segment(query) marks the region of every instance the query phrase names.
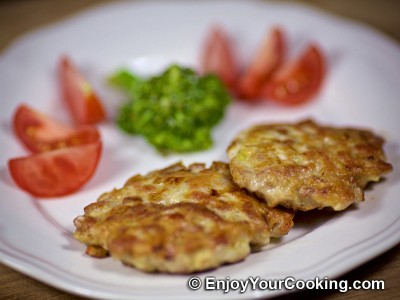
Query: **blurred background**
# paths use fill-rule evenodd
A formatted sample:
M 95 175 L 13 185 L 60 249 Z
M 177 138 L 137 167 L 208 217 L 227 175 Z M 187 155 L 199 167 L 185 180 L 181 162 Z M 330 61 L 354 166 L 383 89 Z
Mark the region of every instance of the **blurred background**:
M 31 29 L 39 27 L 69 16 L 83 9 L 88 8 L 94 5 L 114 1 L 106 0 L 71 0 L 65 1 L 43 0 L 0 0 L 0 50 L 2 50 L 19 35 Z M 383 1 L 371 0 L 308 0 L 288 1 L 284 0 L 280 1 L 275 0 L 275 2 L 298 2 L 324 10 L 334 14 L 359 21 L 374 27 L 384 33 L 400 42 L 400 1 L 396 0 L 387 0 Z
M 25 33 L 68 17 L 82 10 L 100 4 L 114 1 L 106 0 L 70 0 L 66 1 L 44 0 L 0 0 L 0 53 L 16 39 Z M 383 1 L 371 0 L 310 0 L 288 1 L 276 1 L 277 2 L 297 2 L 343 17 L 366 24 L 400 43 L 400 0 L 387 0 Z M 310 291 L 300 294 L 309 299 L 354 299 L 362 297 L 366 299 L 383 299 L 400 297 L 400 245 L 347 274 L 341 279 L 353 280 L 384 279 L 387 287 L 385 291 L 357 291 L 353 290 L 347 293 L 342 293 L 331 291 L 316 292 Z M 0 264 L 0 299 L 82 299 L 52 288 L 23 275 Z M 279 299 L 287 299 L 297 297 L 289 295 Z

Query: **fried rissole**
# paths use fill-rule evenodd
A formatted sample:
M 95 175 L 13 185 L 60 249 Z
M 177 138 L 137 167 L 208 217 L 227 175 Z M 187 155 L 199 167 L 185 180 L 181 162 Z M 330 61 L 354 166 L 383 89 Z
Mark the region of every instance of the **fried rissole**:
M 351 128 L 339 128 L 320 126 L 309 119 L 295 124 L 271 124 L 255 126 L 239 133 L 228 148 L 227 153 L 230 160 L 230 168 L 234 181 L 241 187 L 255 193 L 272 207 L 279 205 L 292 209 L 305 211 L 330 207 L 338 211 L 346 208 L 353 203 L 364 200 L 364 189 L 369 181 L 378 181 L 382 175 L 391 171 L 393 167 L 386 161 L 383 149 L 384 140 L 370 131 Z
M 179 163 L 161 170 L 154 171 L 145 176 L 137 175 L 129 179 L 123 187 L 104 194 L 96 202 L 85 207 L 83 216 L 77 217 L 74 221 L 76 228 L 75 238 L 87 245 L 87 254 L 95 256 L 103 256 L 108 253 L 113 257 L 120 260 L 124 263 L 149 272 L 157 271 L 175 273 L 188 273 L 210 269 L 225 263 L 230 263 L 242 260 L 250 253 L 252 248 L 257 248 L 268 244 L 271 237 L 280 237 L 286 234 L 292 226 L 293 212 L 285 209 L 277 208 L 270 208 L 264 203 L 237 186 L 233 181 L 227 164 L 215 161 L 209 169 L 203 164 L 192 164 L 188 168 Z

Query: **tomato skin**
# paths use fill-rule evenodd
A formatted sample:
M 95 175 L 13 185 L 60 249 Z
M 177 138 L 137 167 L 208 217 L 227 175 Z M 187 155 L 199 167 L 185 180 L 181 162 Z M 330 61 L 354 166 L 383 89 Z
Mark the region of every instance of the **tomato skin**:
M 10 159 L 8 163 L 10 173 L 16 184 L 22 189 L 32 195 L 38 197 L 52 197 L 63 196 L 74 192 L 83 186 L 93 175 L 97 167 L 101 153 L 102 146 L 100 140 L 93 143 L 34 154 L 30 156 L 18 158 Z
M 224 30 L 220 27 L 214 25 L 208 33 L 206 37 L 201 58 L 201 67 L 203 74 L 211 73 L 216 75 L 220 78 L 227 88 L 232 90 L 235 89 L 238 75 L 238 69 L 236 59 L 233 50 L 231 42 Z
M 241 99 L 253 100 L 260 99 L 262 86 L 270 77 L 273 72 L 282 64 L 286 51 L 286 47 L 283 30 L 277 26 L 268 31 L 260 47 L 253 58 L 248 68 L 240 78 L 238 84 L 238 94 Z
M 59 61 L 59 74 L 63 96 L 67 104 L 74 119 L 77 124 L 91 124 L 99 122 L 105 119 L 105 111 L 100 100 L 87 80 L 83 76 L 77 68 L 67 56 L 62 56 Z
M 324 55 L 317 45 L 311 44 L 297 60 L 286 63 L 274 73 L 270 81 L 267 82 L 263 88 L 262 94 L 265 98 L 287 105 L 297 105 L 311 100 L 318 92 L 324 80 L 326 71 L 326 65 Z
M 89 143 L 97 141 L 100 137 L 99 133 L 95 127 L 87 125 L 75 128 L 62 124 L 35 110 L 26 105 L 22 104 L 17 108 L 13 118 L 13 125 L 15 133 L 22 143 L 31 151 L 35 153 L 52 150 L 59 148 Z

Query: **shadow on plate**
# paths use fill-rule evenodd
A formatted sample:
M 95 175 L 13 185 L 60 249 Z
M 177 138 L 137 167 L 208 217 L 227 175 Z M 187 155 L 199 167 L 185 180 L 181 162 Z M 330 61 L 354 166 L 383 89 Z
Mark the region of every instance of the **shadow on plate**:
M 335 218 L 340 218 L 342 214 L 358 209 L 353 205 L 343 211 L 335 211 L 332 209 L 327 208 L 320 210 L 313 210 L 305 212 L 301 211 L 296 212 L 294 219 L 294 228 L 302 229 L 307 231 L 311 231 L 323 225 L 328 221 Z
M 7 168 L 3 168 L 1 169 L 0 170 L 0 181 L 1 181 L 7 185 L 11 187 L 14 187 L 15 185 Z

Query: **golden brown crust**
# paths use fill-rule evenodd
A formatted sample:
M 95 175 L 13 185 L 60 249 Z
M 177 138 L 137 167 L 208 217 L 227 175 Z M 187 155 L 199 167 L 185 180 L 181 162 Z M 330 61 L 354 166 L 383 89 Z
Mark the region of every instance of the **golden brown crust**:
M 336 128 L 319 126 L 312 121 L 308 120 L 295 124 L 277 124 L 256 126 L 240 133 L 227 149 L 232 175 L 236 183 L 263 198 L 271 206 L 282 205 L 292 209 L 305 211 L 317 208 L 331 207 L 335 210 L 343 210 L 354 202 L 362 201 L 364 197 L 363 189 L 369 181 L 378 181 L 382 175 L 391 171 L 393 167 L 385 161 L 385 156 L 382 148 L 384 140 L 370 131 L 348 128 Z
M 268 244 L 270 237 L 278 237 L 287 233 L 292 226 L 293 212 L 270 208 L 234 184 L 227 164 L 216 162 L 209 169 L 202 164 L 194 164 L 186 168 L 180 162 L 164 169 L 152 172 L 145 176 L 137 175 L 130 178 L 123 187 L 104 194 L 95 202 L 84 208 L 85 214 L 75 219 L 76 232 L 75 237 L 86 245 L 100 247 L 110 252 L 111 256 L 145 271 L 158 271 L 178 273 L 187 273 L 204 270 L 244 259 L 251 252 L 251 246 L 258 247 Z
M 88 245 L 90 246 L 87 246 L 85 253 L 93 257 L 99 258 L 103 258 L 108 256 L 108 251 L 103 248 L 104 247 L 98 246 Z

